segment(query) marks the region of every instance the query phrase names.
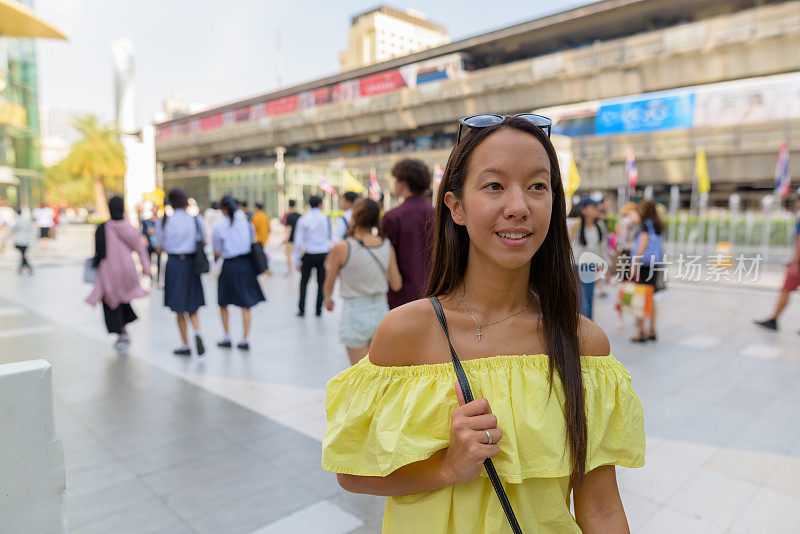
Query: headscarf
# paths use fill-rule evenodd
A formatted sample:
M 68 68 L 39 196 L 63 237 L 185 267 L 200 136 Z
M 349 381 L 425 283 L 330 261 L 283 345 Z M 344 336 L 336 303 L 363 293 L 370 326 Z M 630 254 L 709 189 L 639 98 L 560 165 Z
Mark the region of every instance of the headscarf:
M 122 220 L 124 211 L 124 201 L 122 197 L 118 196 L 114 196 L 109 200 L 108 204 L 110 215 L 111 220 Z
M 97 228 L 95 234 L 95 255 L 93 259 L 93 266 L 98 267 L 100 263 L 106 256 L 105 223 L 101 223 Z M 113 196 L 108 203 L 109 211 L 111 220 L 122 220 L 124 212 L 124 201 L 122 197 L 118 196 Z

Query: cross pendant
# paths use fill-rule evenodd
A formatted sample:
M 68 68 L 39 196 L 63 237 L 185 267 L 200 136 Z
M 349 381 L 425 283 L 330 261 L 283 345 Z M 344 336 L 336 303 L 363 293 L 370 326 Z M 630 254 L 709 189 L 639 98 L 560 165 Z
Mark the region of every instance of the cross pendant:
M 480 343 L 482 334 L 480 330 L 480 328 L 477 333 L 474 335 L 478 337 L 478 340 Z

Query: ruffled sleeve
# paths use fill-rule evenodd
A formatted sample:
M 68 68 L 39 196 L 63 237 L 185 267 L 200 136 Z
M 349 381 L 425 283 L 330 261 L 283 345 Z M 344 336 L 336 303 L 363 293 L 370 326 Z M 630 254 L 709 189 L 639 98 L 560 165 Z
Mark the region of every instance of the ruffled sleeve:
M 450 414 L 458 405 L 454 390 L 455 374 L 450 363 L 399 367 L 376 367 L 366 356 L 362 361 L 331 379 L 328 384 L 326 400 L 327 426 L 323 440 L 322 468 L 333 472 L 366 476 L 385 476 L 402 466 L 428 458 L 437 451 L 450 445 Z M 569 476 L 571 469 L 564 423 L 564 398 L 562 385 L 556 377 L 551 392 L 548 382 L 548 359 L 546 355 L 500 356 L 463 361 L 464 367 L 476 397 L 487 397 L 503 433 L 500 455 L 493 460 L 501 479 L 509 483 L 521 483 L 525 478 Z M 588 431 L 586 472 L 601 465 L 612 464 L 636 468 L 644 464 L 645 439 L 642 406 L 631 386 L 629 373 L 613 356 L 581 357 Z
M 643 407 L 631 384 L 631 376 L 627 369 L 612 356 L 603 358 L 594 365 L 586 365 L 583 374 L 585 403 L 589 428 L 586 472 L 603 465 L 615 465 L 632 468 L 644 466 L 646 446 Z
M 426 372 L 428 365 L 403 368 L 375 366 L 366 358 L 334 377 L 327 385 L 326 402 L 327 424 L 322 446 L 322 468 L 333 472 L 366 476 L 385 476 L 402 466 L 428 458 L 437 451 L 448 446 L 450 414 L 457 405 L 455 394 L 449 399 L 442 376 L 438 373 Z

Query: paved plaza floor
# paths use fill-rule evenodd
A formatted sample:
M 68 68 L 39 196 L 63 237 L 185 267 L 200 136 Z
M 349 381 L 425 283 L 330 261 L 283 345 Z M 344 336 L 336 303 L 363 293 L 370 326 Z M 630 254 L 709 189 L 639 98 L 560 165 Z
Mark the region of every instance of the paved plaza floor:
M 0 257 L 0 363 L 45 357 L 53 366 L 57 433 L 63 441 L 67 474 L 67 503 L 70 533 L 371 533 L 379 532 L 384 498 L 350 494 L 340 489 L 333 475 L 320 469 L 320 439 L 324 430 L 324 390 L 326 381 L 349 364 L 337 338 L 338 312 L 295 318 L 297 275 L 287 278 L 277 248 L 273 255 L 273 277 L 261 277 L 269 301 L 254 308 L 250 353 L 215 348 L 221 329 L 216 306 L 201 309 L 201 327 L 209 350 L 203 359 L 172 356 L 171 351 L 179 342 L 174 319 L 163 306 L 160 290 L 132 304 L 140 318 L 130 328 L 133 341 L 126 354 L 118 353 L 103 326 L 102 311 L 83 304 L 90 288 L 81 283 L 81 259 L 90 255 L 89 231 L 72 229 L 50 251 L 33 254 L 39 266 L 33 277 L 17 276 L 9 250 Z M 633 533 L 796 533 L 800 528 L 800 298 L 795 296 L 775 333 L 752 326 L 752 319 L 768 316 L 776 296 L 775 290 L 724 285 L 672 283 L 659 304 L 659 342 L 642 345 L 631 344 L 632 324 L 617 328 L 611 297 L 596 299 L 597 318 L 610 337 L 614 355 L 632 372 L 634 387 L 644 404 L 647 439 L 646 467 L 639 469 L 618 468 L 621 491 Z M 206 301 L 215 303 L 216 289 L 213 276 L 205 276 Z M 239 315 L 231 314 L 234 341 L 240 336 Z M 312 281 L 309 299 L 317 290 Z

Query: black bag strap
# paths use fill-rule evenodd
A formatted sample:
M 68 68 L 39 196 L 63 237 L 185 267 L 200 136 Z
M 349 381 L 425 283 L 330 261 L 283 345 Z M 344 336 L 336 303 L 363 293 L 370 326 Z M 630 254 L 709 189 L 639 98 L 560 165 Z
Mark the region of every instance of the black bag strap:
M 436 313 L 437 317 L 447 339 L 455 372 L 466 403 L 474 401 L 473 395 L 466 374 L 450 340 L 445 314 L 437 297 L 433 296 L 430 300 Z M 484 466 L 511 527 L 514 534 L 522 534 L 522 532 L 513 510 L 491 459 L 487 458 L 484 462 Z
M 360 244 L 362 248 L 366 250 L 379 266 L 384 274 L 386 274 L 389 266 L 384 266 L 380 259 L 371 251 L 369 246 L 368 248 L 360 239 L 353 238 L 356 242 Z

